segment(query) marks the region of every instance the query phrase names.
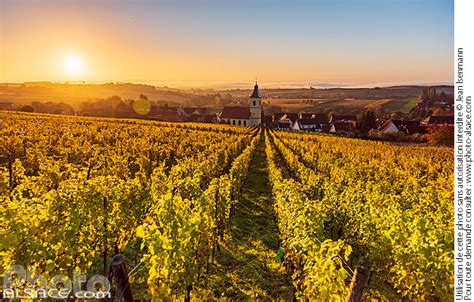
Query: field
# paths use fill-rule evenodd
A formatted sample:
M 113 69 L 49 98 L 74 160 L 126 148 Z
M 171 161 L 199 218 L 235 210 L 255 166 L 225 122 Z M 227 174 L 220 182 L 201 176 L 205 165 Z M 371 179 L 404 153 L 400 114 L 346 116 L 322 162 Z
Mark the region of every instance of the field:
M 142 94 L 147 96 L 149 100 L 162 105 L 167 104 L 171 106 L 192 106 L 217 108 L 224 105 L 215 103 L 216 96 L 220 95 L 226 105 L 247 104 L 248 97 L 252 91 L 248 89 L 182 89 L 127 83 L 88 84 L 75 84 L 40 82 L 18 84 L 0 84 L 0 102 L 10 102 L 15 104 L 19 107 L 34 102 L 63 102 L 72 106 L 77 109 L 83 102 L 99 99 L 107 99 L 113 96 L 118 96 L 124 99 L 136 99 Z M 264 88 L 260 89 L 265 97 L 264 107 L 278 106 L 283 111 L 295 112 L 300 111 L 308 111 L 325 112 L 332 111 L 358 113 L 370 109 L 383 109 L 392 112 L 409 112 L 416 104 L 416 99 L 422 92 L 422 86 L 395 86 L 397 87 L 374 88 L 340 88 L 320 89 L 298 88 L 288 89 Z M 436 86 L 438 93 L 442 91 L 453 94 L 453 86 Z
M 100 274 L 108 276 L 111 255 L 124 253 L 134 299 L 235 300 L 291 300 L 344 301 L 349 291 L 349 284 L 356 270 L 364 266 L 371 271 L 370 285 L 364 291 L 364 300 L 393 301 L 447 301 L 453 299 L 453 152 L 451 148 L 420 145 L 399 146 L 385 143 L 311 134 L 301 134 L 209 124 L 173 124 L 145 121 L 0 112 L 0 223 L 0 259 L 3 273 L 12 265 L 34 265 L 39 273 L 47 277 L 60 273 L 68 275 L 79 269 L 87 275 Z
M 323 112 L 333 111 L 342 112 L 355 112 L 365 110 L 385 110 L 391 112 L 400 112 L 407 113 L 416 106 L 418 99 L 417 97 L 410 97 L 412 98 L 396 99 L 353 99 L 352 98 L 346 99 L 287 99 L 283 98 L 273 99 L 265 99 L 265 107 L 276 106 L 281 108 L 283 112 L 300 112 L 298 111 Z
M 414 108 L 419 100 L 417 99 L 419 98 L 408 98 L 406 99 L 396 100 L 392 100 L 392 101 L 388 103 L 383 105 L 383 109 L 390 111 L 397 112 L 402 112 L 406 113 L 411 111 L 410 110 Z
M 161 101 L 183 103 L 188 100 L 194 95 L 189 92 L 181 91 L 177 89 L 173 89 L 161 87 L 161 88 L 148 85 L 143 85 L 123 83 L 113 84 L 115 83 L 105 84 L 63 84 L 44 82 L 36 82 L 38 83 L 14 84 L 0 84 L 0 102 L 11 102 L 20 105 L 30 104 L 32 102 L 64 102 L 76 108 L 80 103 L 90 100 L 102 98 L 108 98 L 115 95 L 119 96 L 124 99 L 136 99 L 141 94 L 145 94 L 151 101 Z

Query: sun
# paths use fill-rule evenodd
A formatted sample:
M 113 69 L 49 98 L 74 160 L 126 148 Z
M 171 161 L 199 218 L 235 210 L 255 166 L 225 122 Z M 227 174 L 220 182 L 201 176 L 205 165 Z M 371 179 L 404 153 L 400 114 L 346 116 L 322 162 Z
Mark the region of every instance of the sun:
M 81 58 L 79 56 L 75 55 L 68 55 L 64 57 L 64 69 L 65 73 L 69 76 L 79 76 L 83 74 L 84 68 L 83 62 Z

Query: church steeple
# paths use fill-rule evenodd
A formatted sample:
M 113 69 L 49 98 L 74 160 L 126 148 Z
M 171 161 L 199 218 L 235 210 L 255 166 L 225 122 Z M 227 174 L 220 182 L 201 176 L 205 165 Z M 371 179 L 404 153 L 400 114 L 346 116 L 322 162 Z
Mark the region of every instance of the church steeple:
M 255 82 L 254 90 L 253 91 L 251 97 L 250 95 L 249 104 L 251 114 L 250 121 L 250 126 L 253 127 L 260 127 L 262 123 L 262 116 L 263 112 L 262 105 L 262 97 L 259 90 L 258 84 L 259 83 Z
M 252 95 L 251 94 L 250 98 L 261 98 L 261 95 L 259 89 L 258 84 L 256 81 Z

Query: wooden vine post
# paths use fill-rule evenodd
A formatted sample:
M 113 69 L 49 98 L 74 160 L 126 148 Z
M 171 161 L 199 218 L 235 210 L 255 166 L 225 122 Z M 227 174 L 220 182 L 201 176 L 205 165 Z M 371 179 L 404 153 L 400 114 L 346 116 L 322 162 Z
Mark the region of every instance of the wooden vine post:
M 113 278 L 115 282 L 116 292 L 116 297 L 115 301 L 122 302 L 134 302 L 130 285 L 128 278 L 128 275 L 125 263 L 125 257 L 123 254 L 119 254 L 112 257 L 110 267 L 111 273 Z
M 353 275 L 352 281 L 351 281 L 349 293 L 347 297 L 346 302 L 358 302 L 362 301 L 364 287 L 365 288 L 368 286 L 370 278 L 370 271 L 366 268 L 362 267 L 358 267 L 355 271 Z

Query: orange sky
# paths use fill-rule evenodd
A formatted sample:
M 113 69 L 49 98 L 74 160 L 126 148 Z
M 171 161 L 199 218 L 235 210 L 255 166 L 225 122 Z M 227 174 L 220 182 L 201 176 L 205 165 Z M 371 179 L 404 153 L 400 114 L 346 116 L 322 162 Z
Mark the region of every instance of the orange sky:
M 140 4 L 130 1 L 61 1 L 5 0 L 1 4 L 1 65 L 0 82 L 46 81 L 75 81 L 98 82 L 122 81 L 152 83 L 181 82 L 250 82 L 256 77 L 265 82 L 323 82 L 352 84 L 371 83 L 442 83 L 452 81 L 452 8 L 435 0 L 430 8 L 425 1 L 408 1 L 399 7 L 400 1 L 387 1 L 388 7 L 379 7 L 372 2 L 361 8 L 342 7 L 329 1 L 301 2 L 297 6 L 283 1 L 270 2 L 230 1 L 225 6 L 214 1 L 204 1 L 197 7 L 190 1 L 178 1 L 179 6 L 170 1 L 146 2 Z M 82 63 L 82 72 L 72 74 L 65 70 L 64 58 L 74 54 Z M 424 16 L 412 13 L 417 3 L 424 6 Z

